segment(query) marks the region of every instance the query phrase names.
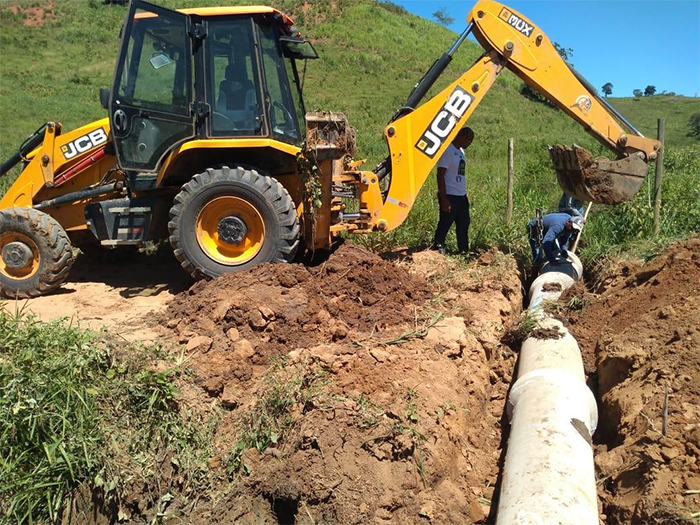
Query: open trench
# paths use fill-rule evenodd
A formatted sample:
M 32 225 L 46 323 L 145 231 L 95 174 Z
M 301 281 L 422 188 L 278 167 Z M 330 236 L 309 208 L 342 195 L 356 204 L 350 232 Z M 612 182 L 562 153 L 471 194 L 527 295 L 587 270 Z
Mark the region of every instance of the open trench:
M 513 439 L 507 403 L 522 364 L 523 283 L 515 259 L 493 250 L 466 265 L 433 252 L 395 253 L 382 258 L 349 243 L 317 266 L 289 265 L 264 266 L 242 274 L 199 283 L 176 295 L 159 319 L 161 338 L 182 347 L 196 385 L 181 402 L 182 410 L 222 409 L 209 466 L 218 482 L 199 496 L 194 510 L 188 510 L 186 523 L 359 523 L 494 523 L 502 499 L 498 497 L 507 484 L 506 457 Z M 595 456 L 593 518 L 609 523 L 685 523 L 698 509 L 700 438 L 699 296 L 700 241 L 677 249 L 647 265 L 624 265 L 577 283 L 548 307 L 579 342 L 587 384 L 595 395 L 600 418 L 591 442 Z M 148 519 L 154 507 L 146 504 L 128 509 L 131 515 Z M 592 451 L 582 427 L 571 425 L 581 448 Z M 553 335 L 546 325 L 534 336 L 542 341 Z
M 589 271 L 584 280 L 559 286 L 557 277 L 535 291 L 532 303 L 545 299 L 544 314 L 537 327 L 549 329 L 526 340 L 520 353 L 515 385 L 508 398 L 525 405 L 519 384 L 536 367 L 548 368 L 541 390 L 545 399 L 527 419 L 522 432 L 512 426 L 504 468 L 499 476 L 503 484 L 497 522 L 512 523 L 528 518 L 546 519 L 568 514 L 567 523 L 696 523 L 700 515 L 700 400 L 698 382 L 700 375 L 700 259 L 698 238 L 678 244 L 648 263 L 624 261 L 602 270 Z M 578 408 L 574 393 L 578 389 L 574 374 L 586 382 L 589 400 Z M 591 441 L 587 425 L 574 425 L 597 408 L 599 420 Z M 577 374 L 560 359 L 568 346 L 576 354 Z M 551 370 L 557 368 L 568 371 L 570 380 L 557 389 Z M 512 423 L 517 426 L 518 412 L 529 408 L 516 408 Z M 545 302 L 564 291 L 556 303 Z M 560 417 L 559 425 L 544 421 Z M 531 440 L 522 447 L 523 433 Z M 557 400 L 562 396 L 567 397 L 563 407 Z M 533 359 L 533 343 L 540 355 Z M 562 450 L 558 443 L 572 441 Z M 569 419 L 577 432 L 570 431 Z M 551 438 L 556 433 L 557 444 Z

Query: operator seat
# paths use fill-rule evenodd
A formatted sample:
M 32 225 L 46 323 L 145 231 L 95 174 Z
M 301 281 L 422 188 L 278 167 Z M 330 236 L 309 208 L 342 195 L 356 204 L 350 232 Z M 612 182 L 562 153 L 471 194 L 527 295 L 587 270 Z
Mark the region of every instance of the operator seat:
M 217 103 L 217 111 L 223 114 L 235 123 L 237 130 L 255 130 L 255 119 L 256 95 L 254 83 L 249 80 L 244 62 L 240 61 L 238 63 L 230 64 L 225 69 L 225 79 L 221 81 L 219 88 L 219 95 Z

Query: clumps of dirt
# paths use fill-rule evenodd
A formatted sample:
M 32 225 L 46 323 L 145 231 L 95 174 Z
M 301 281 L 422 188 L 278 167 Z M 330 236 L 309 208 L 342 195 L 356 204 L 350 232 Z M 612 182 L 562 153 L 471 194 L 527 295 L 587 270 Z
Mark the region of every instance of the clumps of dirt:
M 493 518 L 499 464 L 502 460 L 504 410 L 516 354 L 500 342 L 504 324 L 520 311 L 520 282 L 513 258 L 492 252 L 490 264 L 462 264 L 430 251 L 395 257 L 395 264 L 347 243 L 322 266 L 307 268 L 295 265 L 266 266 L 197 285 L 177 299 L 169 309 L 169 324 L 183 336 L 188 331 L 206 339 L 193 343 L 186 357 L 205 389 L 226 407 L 212 464 L 237 476 L 233 492 L 217 502 L 201 502 L 189 520 L 193 523 L 482 523 Z M 284 361 L 270 359 L 284 353 Z
M 632 176 L 625 178 L 628 189 L 633 179 L 638 185 L 642 182 L 648 171 L 648 165 L 640 158 L 633 156 L 613 161 L 604 157 L 593 157 L 589 151 L 579 147 L 570 148 L 562 145 L 557 145 L 549 149 L 552 158 L 559 182 L 568 194 L 577 196 L 583 200 L 590 200 L 594 202 L 611 205 L 625 202 L 629 198 L 617 188 L 616 183 L 627 174 Z
M 542 340 L 559 339 L 564 337 L 565 333 L 560 331 L 559 328 L 554 326 L 555 327 L 538 327 L 534 329 L 530 332 L 529 337 L 536 339 Z
M 554 292 L 561 291 L 563 286 L 559 283 L 553 282 L 548 282 L 550 283 L 546 283 L 542 286 L 542 290 L 545 292 Z
M 599 492 L 606 523 L 683 523 L 692 521 L 691 516 L 700 506 L 700 359 L 700 238 L 673 245 L 663 254 L 647 264 L 624 263 L 601 278 L 597 290 L 603 293 L 577 313 L 570 312 L 570 328 L 587 356 L 596 356 L 600 405 L 600 424 L 596 436 L 596 464 L 600 481 Z
M 426 281 L 356 245 L 345 243 L 319 267 L 307 267 L 300 264 L 276 265 L 261 265 L 248 272 L 224 275 L 215 280 L 199 282 L 173 300 L 166 313 L 165 325 L 176 329 L 191 350 L 205 346 L 223 352 L 244 346 L 255 364 L 267 363 L 271 357 L 323 342 L 338 341 L 372 332 L 381 333 L 394 326 L 414 322 L 418 308 L 432 295 Z

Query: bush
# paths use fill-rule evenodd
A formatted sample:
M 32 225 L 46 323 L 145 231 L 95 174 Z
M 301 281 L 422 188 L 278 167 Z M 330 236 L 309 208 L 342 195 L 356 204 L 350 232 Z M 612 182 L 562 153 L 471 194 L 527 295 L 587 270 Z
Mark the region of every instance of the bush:
M 691 115 L 689 122 L 690 131 L 689 131 L 688 135 L 693 137 L 700 138 L 700 112 Z

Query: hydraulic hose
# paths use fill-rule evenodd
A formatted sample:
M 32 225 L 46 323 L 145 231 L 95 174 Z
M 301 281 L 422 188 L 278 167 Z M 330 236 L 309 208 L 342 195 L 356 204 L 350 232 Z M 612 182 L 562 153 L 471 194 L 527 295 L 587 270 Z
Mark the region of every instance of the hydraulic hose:
M 28 154 L 41 145 L 44 139 L 46 127 L 48 123 L 46 123 L 38 129 L 23 142 L 16 153 L 0 166 L 0 178 L 8 172 L 21 161 L 25 159 Z

